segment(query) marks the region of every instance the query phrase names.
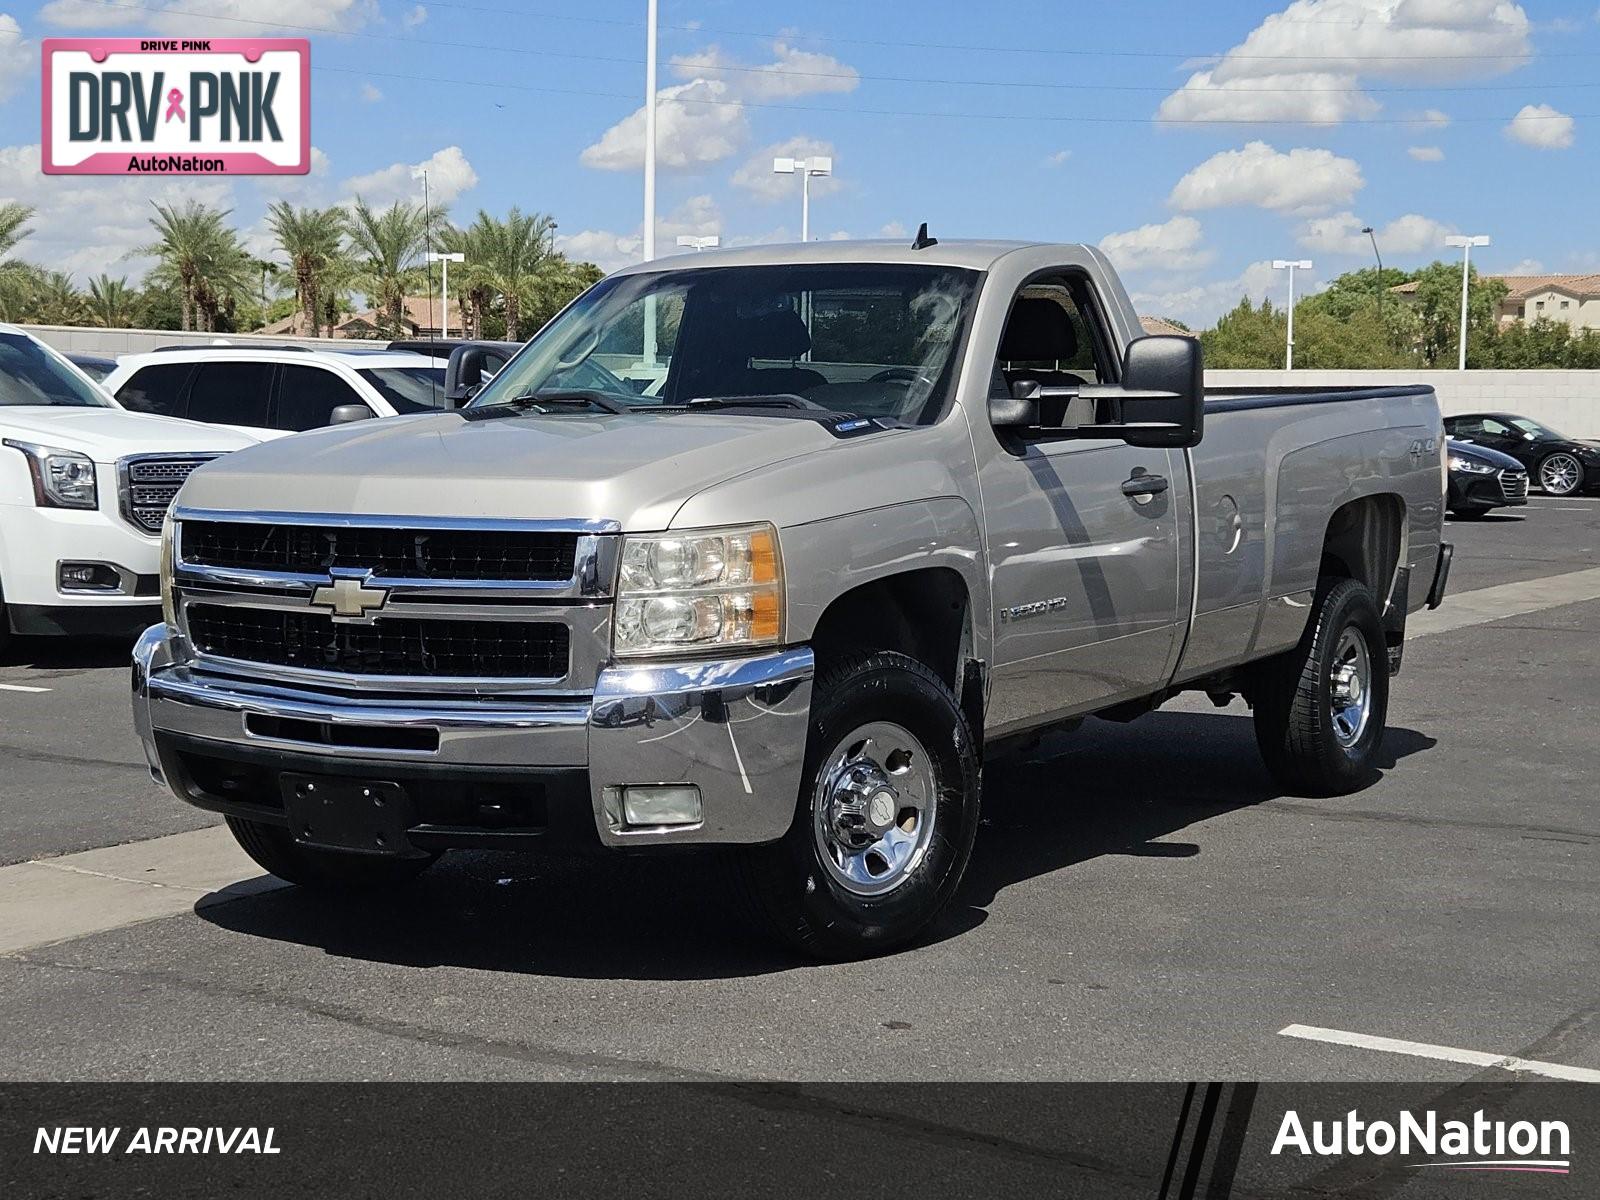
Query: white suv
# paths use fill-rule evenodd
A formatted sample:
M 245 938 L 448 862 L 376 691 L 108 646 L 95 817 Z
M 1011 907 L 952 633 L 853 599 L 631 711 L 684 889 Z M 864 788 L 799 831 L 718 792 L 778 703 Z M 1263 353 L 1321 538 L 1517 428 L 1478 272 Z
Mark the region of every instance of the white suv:
M 328 350 L 289 346 L 259 347 L 232 344 L 174 348 L 124 356 L 102 384 L 128 410 L 227 426 L 265 438 L 356 420 L 446 409 L 443 362 L 418 353 L 359 348 Z
M 160 534 L 167 507 L 188 474 L 207 460 L 261 440 L 248 434 L 126 412 L 64 357 L 15 326 L 0 324 L 0 648 L 14 634 L 132 635 L 160 619 L 159 574 Z

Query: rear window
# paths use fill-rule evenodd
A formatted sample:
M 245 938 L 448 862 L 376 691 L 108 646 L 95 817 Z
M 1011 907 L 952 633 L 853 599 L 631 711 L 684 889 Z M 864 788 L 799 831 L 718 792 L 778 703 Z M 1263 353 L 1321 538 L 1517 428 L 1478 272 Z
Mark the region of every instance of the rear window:
M 445 407 L 444 396 L 445 368 L 430 366 L 360 368 L 357 373 L 401 414 L 429 411 Z
M 169 416 L 181 416 L 179 405 L 184 386 L 193 368 L 190 363 L 168 363 L 140 368 L 118 389 L 116 396 L 119 402 L 130 411 Z

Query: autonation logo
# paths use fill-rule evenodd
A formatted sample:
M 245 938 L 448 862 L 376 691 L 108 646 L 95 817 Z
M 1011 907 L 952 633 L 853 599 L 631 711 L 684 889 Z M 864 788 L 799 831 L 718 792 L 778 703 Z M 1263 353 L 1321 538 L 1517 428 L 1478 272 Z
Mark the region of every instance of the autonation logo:
M 1481 1109 L 1473 1114 L 1471 1121 L 1453 1120 L 1440 1121 L 1436 1112 L 1428 1111 L 1420 1117 L 1403 1109 L 1395 1120 L 1363 1120 L 1356 1109 L 1333 1121 L 1312 1120 L 1309 1132 L 1297 1111 L 1287 1110 L 1270 1153 L 1279 1155 L 1291 1152 L 1318 1157 L 1417 1155 L 1436 1160 L 1408 1165 L 1416 1169 L 1442 1169 L 1464 1171 L 1518 1172 L 1567 1175 L 1570 1171 L 1570 1130 L 1563 1121 L 1502 1121 L 1489 1119 Z

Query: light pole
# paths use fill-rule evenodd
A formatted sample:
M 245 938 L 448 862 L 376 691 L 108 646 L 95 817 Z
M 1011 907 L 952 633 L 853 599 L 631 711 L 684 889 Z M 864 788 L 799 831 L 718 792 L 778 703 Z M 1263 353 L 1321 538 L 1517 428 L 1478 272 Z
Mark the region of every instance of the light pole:
M 442 264 L 442 278 L 441 285 L 442 307 L 440 334 L 441 339 L 448 339 L 448 267 L 450 263 L 464 263 L 464 254 L 459 252 L 429 252 L 428 262 L 438 262 Z
M 720 247 L 720 236 L 714 234 L 705 236 L 685 235 L 676 236 L 676 244 L 680 247 L 691 248 L 698 251 Z
M 1450 235 L 1445 238 L 1446 246 L 1463 248 L 1463 262 L 1458 369 L 1462 371 L 1466 369 L 1468 318 L 1470 251 L 1473 246 L 1487 246 L 1491 244 L 1489 235 Z
M 807 158 L 779 157 L 774 159 L 773 173 L 788 174 L 800 173 L 802 179 L 802 242 L 809 241 L 809 179 L 814 176 L 828 176 L 832 174 L 832 156 L 814 156 Z
M 1313 266 L 1312 260 L 1273 260 L 1273 269 L 1288 269 L 1288 289 L 1289 293 L 1287 319 L 1286 370 L 1292 370 L 1293 366 L 1295 293 L 1294 288 L 1294 274 L 1296 270 L 1310 270 Z
M 1361 232 L 1369 236 L 1377 264 L 1377 304 L 1378 314 L 1381 327 L 1383 314 L 1383 298 L 1384 286 L 1382 273 L 1383 267 L 1381 256 L 1376 240 L 1374 228 L 1370 226 L 1363 226 Z
M 655 258 L 656 159 L 657 55 L 658 0 L 647 0 L 646 92 L 645 117 L 643 257 L 647 262 Z

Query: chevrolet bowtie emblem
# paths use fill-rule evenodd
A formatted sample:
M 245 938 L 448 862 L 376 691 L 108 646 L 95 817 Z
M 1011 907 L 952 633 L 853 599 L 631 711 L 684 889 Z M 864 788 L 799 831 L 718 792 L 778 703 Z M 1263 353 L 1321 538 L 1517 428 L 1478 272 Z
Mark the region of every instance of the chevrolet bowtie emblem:
M 348 621 L 365 621 L 370 619 L 368 614 L 383 608 L 388 598 L 388 589 L 367 586 L 361 577 L 337 577 L 328 585 L 319 586 L 312 593 L 311 602 L 314 607 L 330 609 L 335 620 Z

